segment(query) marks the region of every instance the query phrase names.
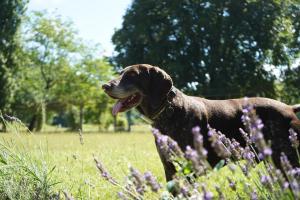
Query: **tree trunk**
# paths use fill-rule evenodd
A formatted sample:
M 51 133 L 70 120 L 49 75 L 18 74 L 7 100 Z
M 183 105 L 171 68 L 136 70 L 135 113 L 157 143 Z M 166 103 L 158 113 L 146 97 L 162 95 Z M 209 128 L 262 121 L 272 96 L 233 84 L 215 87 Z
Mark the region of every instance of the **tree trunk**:
M 82 103 L 80 106 L 79 121 L 79 128 L 82 132 L 83 130 L 83 116 L 84 112 L 83 111 L 84 106 Z
M 132 115 L 130 114 L 132 114 L 130 109 L 127 113 L 126 111 L 127 126 L 127 132 L 131 132 L 132 119 L 131 118 Z
M 3 118 L 2 120 L 1 124 L 2 122 L 2 127 L 1 132 L 6 132 L 7 130 L 6 124 Z
M 37 121 L 37 114 L 34 114 L 30 121 L 28 128 L 29 131 L 32 132 L 33 132 L 35 127 L 36 127 Z
M 113 118 L 114 132 L 117 132 L 117 118 L 114 114 Z
M 36 131 L 38 132 L 42 132 L 46 121 L 46 103 L 43 101 L 42 101 L 38 110 L 37 116 Z

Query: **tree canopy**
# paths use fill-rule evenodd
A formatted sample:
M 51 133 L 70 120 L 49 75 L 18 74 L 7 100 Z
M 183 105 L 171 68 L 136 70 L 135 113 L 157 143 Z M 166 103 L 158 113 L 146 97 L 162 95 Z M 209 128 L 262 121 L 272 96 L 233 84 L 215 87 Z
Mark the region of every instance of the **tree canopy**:
M 72 23 L 63 19 L 55 13 L 39 12 L 29 13 L 23 24 L 21 38 L 22 43 L 18 51 L 20 59 L 18 72 L 14 75 L 17 82 L 17 93 L 13 105 L 14 115 L 18 116 L 27 124 L 30 130 L 41 131 L 44 123 L 47 122 L 47 118 L 52 119 L 55 117 L 68 122 L 62 123 L 72 129 L 82 129 L 82 125 L 85 117 L 84 111 L 92 108 L 93 112 L 89 111 L 89 115 L 85 115 L 88 122 L 92 118 L 99 123 L 101 114 L 107 111 L 106 107 L 109 102 L 104 99 L 101 84 L 110 79 L 113 75 L 112 68 L 105 59 L 99 56 L 96 52 L 100 52 L 99 45 L 93 44 L 88 44 L 78 37 L 77 33 Z M 97 107 L 102 99 L 105 106 Z M 53 123 L 49 120 L 48 123 Z
M 266 64 L 278 67 L 289 66 L 299 52 L 300 42 L 299 24 L 300 2 L 296 0 L 273 0 L 269 1 L 251 0 L 234 1 L 230 0 L 221 1 L 213 0 L 164 0 L 160 1 L 148 0 L 135 0 L 124 16 L 122 27 L 116 31 L 112 39 L 117 53 L 113 60 L 116 65 L 122 67 L 137 63 L 148 63 L 159 66 L 166 70 L 172 77 L 176 86 L 190 93 L 196 93 L 212 98 L 225 98 L 246 95 L 252 96 L 257 95 L 274 97 L 276 93 L 274 84 L 276 79 L 275 75 L 271 73 Z
M 17 35 L 21 20 L 26 8 L 27 0 L 1 0 L 0 3 L 0 65 L 0 111 L 5 112 L 10 112 L 10 106 L 13 100 L 15 87 L 15 82 L 13 78 L 13 75 L 16 70 L 18 65 L 17 62 L 16 52 L 18 48 L 18 39 Z

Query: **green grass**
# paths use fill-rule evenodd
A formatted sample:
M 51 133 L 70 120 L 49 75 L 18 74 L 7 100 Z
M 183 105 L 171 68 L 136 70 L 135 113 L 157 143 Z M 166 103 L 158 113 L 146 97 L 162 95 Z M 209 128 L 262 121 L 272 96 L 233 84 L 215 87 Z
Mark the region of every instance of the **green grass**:
M 157 177 L 159 182 L 165 183 L 163 168 L 159 158 L 149 126 L 138 126 L 133 128 L 133 133 L 83 133 L 83 137 L 84 145 L 80 144 L 79 133 L 62 133 L 64 132 L 41 134 L 42 133 L 30 134 L 20 133 L 22 131 L 14 131 L 18 133 L 0 134 L 1 142 L 13 144 L 14 148 L 17 152 L 21 151 L 27 155 L 41 161 L 50 169 L 55 168 L 52 175 L 57 183 L 54 187 L 55 191 L 66 191 L 77 199 L 117 199 L 117 192 L 121 190 L 113 186 L 103 179 L 96 168 L 93 158 L 93 154 L 103 163 L 106 168 L 116 179 L 122 183 L 128 174 L 128 168 L 130 165 L 142 172 L 150 171 Z M 215 186 L 218 185 L 224 193 L 226 199 L 246 198 L 248 192 L 244 191 L 244 185 L 248 184 L 255 187 L 261 198 L 268 199 L 264 191 L 260 191 L 259 181 L 257 173 L 252 172 L 251 179 L 246 178 L 242 173 L 240 169 L 233 173 L 226 166 L 215 172 L 210 172 L 207 176 L 199 178 L 199 183 L 205 183 L 210 190 L 217 196 Z M 237 184 L 237 193 L 229 187 L 227 177 L 232 178 Z M 157 199 L 157 196 L 150 196 L 149 199 Z M 254 171 L 263 169 L 261 166 Z M 239 193 L 239 198 L 236 194 Z
M 122 182 L 128 171 L 128 166 L 131 165 L 142 171 L 150 170 L 157 176 L 159 181 L 164 181 L 164 175 L 162 165 L 156 150 L 153 137 L 150 133 L 150 127 L 135 127 L 133 133 L 93 133 L 83 134 L 84 144 L 81 146 L 78 133 L 36 134 L 29 135 L 21 134 L 1 134 L 1 139 L 7 141 L 11 140 L 16 142 L 17 146 L 23 146 L 24 150 L 29 154 L 40 159 L 44 159 L 47 163 L 49 168 L 56 166 L 54 174 L 59 184 L 55 186 L 57 189 L 69 191 L 77 199 L 116 199 L 116 194 L 118 189 L 112 186 L 100 177 L 93 160 L 93 154 L 100 159 L 114 177 Z

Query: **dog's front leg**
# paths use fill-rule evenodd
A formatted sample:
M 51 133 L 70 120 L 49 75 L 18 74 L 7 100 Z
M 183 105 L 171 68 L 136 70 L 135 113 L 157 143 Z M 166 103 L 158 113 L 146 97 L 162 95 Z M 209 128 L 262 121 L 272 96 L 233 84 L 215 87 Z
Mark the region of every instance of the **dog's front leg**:
M 166 180 L 169 181 L 171 181 L 173 179 L 173 175 L 176 173 L 175 166 L 169 161 L 167 159 L 164 155 L 157 143 L 155 143 L 156 145 L 157 150 L 161 160 L 164 167 Z

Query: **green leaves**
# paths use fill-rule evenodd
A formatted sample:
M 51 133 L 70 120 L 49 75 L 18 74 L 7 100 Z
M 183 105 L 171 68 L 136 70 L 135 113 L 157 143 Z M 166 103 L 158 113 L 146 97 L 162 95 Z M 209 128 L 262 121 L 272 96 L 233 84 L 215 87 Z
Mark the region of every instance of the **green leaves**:
M 22 27 L 22 45 L 17 54 L 20 59 L 20 68 L 17 72 L 15 77 L 17 80 L 17 93 L 13 107 L 17 116 L 29 124 L 30 129 L 38 130 L 42 127 L 40 123 L 45 122 L 45 117 L 55 114 L 62 116 L 68 116 L 66 120 L 71 122 L 75 125 L 77 130 L 78 117 L 72 116 L 78 113 L 81 124 L 83 121 L 84 110 L 88 108 L 93 111 L 98 118 L 101 112 L 106 111 L 106 107 L 109 102 L 105 99 L 101 88 L 101 84 L 110 79 L 113 75 L 112 68 L 104 58 L 99 58 L 94 52 L 100 52 L 99 45 L 93 44 L 86 44 L 79 38 L 71 22 L 63 20 L 60 16 L 54 13 L 40 12 L 33 12 L 28 15 Z M 100 108 L 96 107 L 101 103 L 105 105 Z M 80 112 L 75 111 L 80 110 Z
M 15 89 L 15 83 L 13 78 L 13 74 L 16 70 L 18 66 L 18 61 L 15 54 L 19 46 L 18 41 L 17 35 L 18 29 L 20 25 L 22 16 L 25 11 L 25 7 L 27 3 L 27 0 L 1 0 L 0 3 L 0 65 L 0 110 L 6 112 L 10 112 L 10 107 L 13 100 Z
M 115 49 L 118 53 L 113 59 L 117 66 L 125 66 L 137 63 L 148 63 L 162 67 L 170 73 L 176 86 L 192 94 L 200 94 L 212 98 L 226 98 L 246 95 L 250 96 L 257 95 L 275 97 L 276 93 L 274 83 L 276 78 L 272 72 L 266 70 L 265 64 L 269 64 L 281 69 L 283 65 L 289 65 L 299 52 L 299 41 L 295 42 L 300 35 L 299 26 L 299 1 L 254 1 L 250 0 L 242 1 L 205 1 L 201 0 L 181 1 L 177 0 L 171 1 L 135 0 L 125 15 L 122 27 L 114 33 L 112 41 L 116 45 Z
M 225 164 L 225 159 L 224 161 L 223 159 L 219 161 L 214 167 L 214 171 L 219 171 Z

